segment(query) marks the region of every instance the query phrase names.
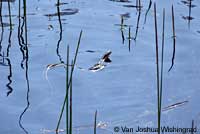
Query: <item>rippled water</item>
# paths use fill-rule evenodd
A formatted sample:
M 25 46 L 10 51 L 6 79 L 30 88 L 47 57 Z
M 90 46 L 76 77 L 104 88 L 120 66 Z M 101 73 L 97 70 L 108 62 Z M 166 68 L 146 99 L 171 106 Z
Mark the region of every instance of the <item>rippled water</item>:
M 100 0 L 86 1 L 82 0 L 76 1 L 61 1 L 60 6 L 56 5 L 56 1 L 50 0 L 27 1 L 27 39 L 28 45 L 26 45 L 25 31 L 21 31 L 24 27 L 23 7 L 21 9 L 21 17 L 19 17 L 18 1 L 10 1 L 11 10 L 12 32 L 10 29 L 8 6 L 7 2 L 3 0 L 2 15 L 3 32 L 0 53 L 0 122 L 0 134 L 9 134 L 13 133 L 17 134 L 26 132 L 31 134 L 46 133 L 54 133 L 63 100 L 65 93 L 65 69 L 62 67 L 55 68 L 48 71 L 48 80 L 45 79 L 45 72 L 47 65 L 66 61 L 67 44 L 70 46 L 70 59 L 74 54 L 80 30 L 84 30 L 77 60 L 77 66 L 74 73 L 73 92 L 73 119 L 74 133 L 93 133 L 94 111 L 98 111 L 97 121 L 107 125 L 105 129 L 97 128 L 99 133 L 112 133 L 115 126 L 129 126 L 135 129 L 139 126 L 143 127 L 148 126 L 157 127 L 157 106 L 155 45 L 153 4 L 147 14 L 145 23 L 145 15 L 149 5 L 149 1 L 141 0 L 141 10 L 136 8 L 136 1 Z M 200 71 L 199 54 L 200 26 L 199 9 L 200 2 L 197 0 L 193 0 L 190 16 L 189 13 L 188 3 L 180 0 L 176 1 L 156 1 L 157 5 L 157 11 L 159 43 L 161 47 L 162 18 L 162 11 L 164 7 L 166 12 L 165 49 L 164 62 L 163 95 L 163 107 L 164 107 L 180 102 L 189 101 L 183 105 L 162 113 L 162 125 L 185 127 L 190 127 L 193 119 L 198 127 L 199 125 L 199 91 Z M 106 65 L 104 69 L 93 73 L 87 69 L 91 67 L 109 50 L 112 51 L 111 58 L 112 62 Z M 170 68 L 173 49 L 171 10 L 172 3 L 174 5 L 176 40 L 176 53 L 174 66 L 170 72 L 167 71 Z M 124 28 L 121 30 L 121 15 L 124 19 Z M 61 123 L 61 129 L 65 129 L 65 118 Z M 129 38 L 129 26 L 131 34 Z M 20 30 L 23 34 L 18 34 Z M 59 13 L 61 22 L 59 22 Z

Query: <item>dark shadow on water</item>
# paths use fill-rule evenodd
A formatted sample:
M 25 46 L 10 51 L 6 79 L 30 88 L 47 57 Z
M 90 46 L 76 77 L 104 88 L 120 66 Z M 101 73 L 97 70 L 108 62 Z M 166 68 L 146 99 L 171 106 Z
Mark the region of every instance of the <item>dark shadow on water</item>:
M 9 25 L 10 23 L 9 29 L 10 27 L 9 32 L 8 44 L 7 49 L 7 57 L 9 57 L 10 47 L 11 49 L 11 44 L 12 30 L 12 24 L 11 11 L 10 3 L 8 0 L 8 4 L 9 16 Z
M 140 21 L 141 13 L 141 8 L 138 9 L 138 14 L 136 28 L 134 40 L 136 41 L 138 33 Z M 140 5 L 139 4 L 139 6 L 140 6 Z
M 173 37 L 172 35 L 173 39 L 173 50 L 171 62 L 171 65 L 168 71 L 169 72 L 170 72 L 174 65 L 175 61 L 176 47 L 176 40 L 175 27 L 175 18 L 173 4 L 171 9 L 173 10 L 171 11 L 172 13 L 171 17 L 172 15 L 172 31 Z
M 26 0 L 23 0 L 24 13 L 22 19 L 23 19 L 23 23 L 20 29 L 24 29 L 24 33 L 25 34 L 21 34 L 20 39 L 22 39 L 18 41 L 23 41 L 22 45 L 23 44 L 24 46 L 23 47 L 24 51 L 23 51 L 25 55 L 24 54 L 25 59 L 24 60 L 24 64 L 25 76 L 27 89 L 26 92 L 26 105 L 22 113 L 20 114 L 18 123 L 19 123 L 20 128 L 24 131 L 24 133 L 28 134 L 29 133 L 24 126 L 22 122 L 23 118 L 24 115 L 30 106 L 29 95 L 30 95 L 30 91 L 29 76 L 29 58 L 28 41 L 27 28 L 27 24 L 26 7 Z M 20 33 L 22 32 L 23 33 L 22 31 L 20 32 L 18 31 L 18 35 Z M 18 3 L 21 4 L 21 3 L 22 2 Z M 20 27 L 19 25 L 18 30 L 19 30 L 19 26 Z M 19 6 L 21 6 L 20 4 Z M 19 38 L 19 35 L 18 36 Z
M 11 2 L 15 2 L 17 0 L 0 0 L 3 2 L 9 2 L 7 1 Z
M 7 4 L 8 3 L 9 18 L 9 24 L 10 24 L 9 28 L 9 32 L 8 43 L 6 51 L 6 57 L 5 59 L 7 60 L 8 68 L 9 72 L 7 77 L 8 79 L 8 84 L 7 82 L 6 86 L 8 90 L 7 95 L 8 96 L 13 92 L 13 88 L 11 87 L 12 81 L 12 67 L 11 62 L 9 57 L 10 53 L 11 44 L 12 32 L 12 25 L 11 10 L 10 3 L 8 0 Z M 3 53 L 3 57 L 4 59 L 4 55 Z M 3 37 L 2 38 L 3 40 Z
M 57 12 L 55 13 L 50 14 L 46 14 L 43 16 L 51 17 L 62 16 L 69 15 L 73 15 L 78 13 L 79 11 L 79 10 L 75 8 L 71 8 L 63 9 L 61 12 L 59 8 L 58 10 L 59 7 L 60 9 L 60 6 L 57 6 L 57 8 Z M 55 4 L 58 5 L 60 4 Z M 58 11 L 59 10 L 59 12 Z
M 136 8 L 137 10 L 142 8 L 141 1 L 140 0 L 136 0 L 136 1 L 135 5 L 130 4 L 132 5 L 128 4 L 130 5 L 123 5 L 123 7 L 132 8 Z
M 60 3 L 56 3 L 55 6 L 59 6 L 69 4 L 66 2 L 58 2 Z
M 146 11 L 145 15 L 144 24 L 146 24 L 147 16 L 151 8 L 152 4 L 152 0 L 150 0 L 149 3 L 148 9 Z
M 124 15 L 121 15 L 121 27 L 120 29 L 121 33 L 122 43 L 123 45 L 125 41 L 124 30 Z
M 56 52 L 60 62 L 63 63 L 65 62 L 63 61 L 60 53 L 59 51 L 60 45 L 60 44 L 62 40 L 63 29 L 62 28 L 62 24 L 60 12 L 60 8 L 61 7 L 57 6 L 57 13 L 59 25 L 59 31 L 60 29 L 59 35 L 59 39 L 57 43 L 57 45 Z M 56 4 L 59 5 L 59 2 Z
M 119 2 L 126 3 L 130 3 L 132 1 L 126 0 L 110 0 L 108 1 Z
M 25 75 L 27 88 L 26 95 L 26 100 L 27 104 L 23 111 L 20 115 L 19 119 L 19 123 L 20 129 L 21 127 L 23 131 L 27 134 L 28 134 L 28 132 L 24 127 L 22 123 L 22 120 L 24 115 L 28 109 L 30 105 L 29 97 L 30 89 L 29 78 L 28 71 L 29 73 L 28 62 L 28 49 L 26 53 L 25 66 Z
M 12 67 L 11 62 L 9 58 L 6 58 L 6 59 L 8 63 L 9 73 L 7 77 L 8 79 L 8 83 L 6 85 L 8 89 L 7 96 L 8 96 L 13 92 L 13 88 L 11 87 L 12 81 Z
M 1 52 L 2 50 L 2 44 L 3 38 L 4 28 L 2 14 L 2 2 L 0 2 L 0 16 L 1 30 L 0 43 L 0 56 L 2 56 Z
M 121 32 L 122 44 L 124 44 L 125 40 L 124 31 L 125 30 L 121 29 L 120 28 Z
M 189 8 L 188 12 L 188 16 L 182 16 L 183 19 L 188 21 L 188 28 L 190 28 L 191 19 L 192 21 L 194 19 L 194 16 L 193 18 L 191 14 L 192 12 L 192 8 L 196 7 L 196 5 L 193 5 L 192 2 L 194 0 L 188 0 L 186 1 L 181 1 L 184 5 L 188 6 L 188 10 Z
M 18 14 L 19 14 L 18 17 L 19 15 L 18 20 L 18 42 L 20 49 L 21 53 L 22 53 L 21 68 L 24 69 L 24 62 L 26 58 L 25 55 L 25 47 L 26 49 L 25 45 L 26 45 L 24 41 L 23 34 L 24 21 L 25 23 L 24 18 L 25 17 L 21 17 L 21 7 L 20 9 L 21 5 L 21 0 L 19 0 L 19 4 L 18 11 L 19 9 Z M 22 25 L 21 22 L 21 18 L 22 20 Z

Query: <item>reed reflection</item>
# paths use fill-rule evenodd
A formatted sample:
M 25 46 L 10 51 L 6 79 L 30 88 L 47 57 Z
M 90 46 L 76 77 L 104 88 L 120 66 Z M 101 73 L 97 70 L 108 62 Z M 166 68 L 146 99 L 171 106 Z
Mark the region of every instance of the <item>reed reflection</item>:
M 3 38 L 4 28 L 3 24 L 2 11 L 2 0 L 0 3 L 0 16 L 1 30 L 0 43 L 0 56 L 2 56 L 1 52 L 2 50 L 2 44 Z
M 23 117 L 26 112 L 30 106 L 29 95 L 30 95 L 30 91 L 29 74 L 29 58 L 28 41 L 27 27 L 26 4 L 26 0 L 23 0 L 23 10 L 24 8 L 22 20 L 22 26 L 21 24 L 21 20 L 19 20 L 20 24 L 19 22 L 18 31 L 18 40 L 20 43 L 19 42 L 20 48 L 20 50 L 24 50 L 22 51 L 21 51 L 24 57 L 23 56 L 24 65 L 23 67 L 23 62 L 22 62 L 21 67 L 24 68 L 25 72 L 26 84 L 27 88 L 26 93 L 26 105 L 22 113 L 20 114 L 18 123 L 19 123 L 20 128 L 27 134 L 28 134 L 28 132 L 26 128 L 24 126 L 22 122 L 23 121 Z M 19 10 L 21 6 L 21 2 L 19 2 Z M 21 14 L 20 10 L 19 13 Z M 20 14 L 19 16 L 21 16 Z M 24 29 L 24 33 L 23 31 Z
M 19 0 L 18 9 L 18 42 L 20 49 L 21 53 L 22 53 L 21 68 L 24 69 L 24 62 L 26 58 L 25 55 L 25 47 L 26 49 L 24 40 L 23 36 L 23 32 L 24 22 L 26 21 L 22 21 L 21 23 L 21 19 L 25 18 L 22 16 L 21 15 L 21 0 Z
M 62 57 L 59 51 L 61 40 L 62 42 L 62 36 L 63 32 L 61 19 L 60 10 L 60 4 L 59 0 L 58 0 L 56 5 L 57 7 L 57 13 L 58 17 L 59 27 L 60 32 L 59 35 L 59 39 L 57 43 L 57 45 L 56 52 L 60 62 L 63 63 L 65 62 L 62 60 Z

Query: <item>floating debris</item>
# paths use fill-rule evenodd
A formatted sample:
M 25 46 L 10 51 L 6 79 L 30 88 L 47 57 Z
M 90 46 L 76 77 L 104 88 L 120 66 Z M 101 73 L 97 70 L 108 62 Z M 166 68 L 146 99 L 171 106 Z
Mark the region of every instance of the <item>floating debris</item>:
M 54 29 L 53 26 L 54 25 L 48 25 L 48 30 L 52 30 L 51 31 Z
M 184 4 L 189 4 L 189 1 L 182 0 L 181 2 Z
M 47 65 L 45 73 L 45 77 L 48 81 L 48 75 L 47 74 L 49 70 L 56 67 L 60 67 L 61 66 L 66 67 L 66 64 L 62 63 L 54 63 L 56 64 L 51 64 Z
M 67 8 L 69 9 L 65 9 L 59 13 L 61 17 L 62 16 L 69 15 L 73 15 L 79 12 L 79 10 L 75 8 Z M 51 14 L 47 14 L 43 16 L 52 17 L 58 16 L 58 13 L 55 13 Z
M 128 18 L 130 18 L 130 13 L 125 13 L 120 15 L 123 19 Z
M 110 50 L 106 53 L 105 53 L 101 59 L 103 62 L 112 62 L 109 57 L 110 57 L 110 56 L 112 52 Z
M 141 9 L 143 6 L 131 5 L 123 5 L 123 7 L 132 8 L 137 8 Z
M 89 68 L 90 71 L 95 72 L 102 70 L 105 66 L 103 63 L 98 63 L 96 64 L 92 67 Z
M 179 102 L 168 106 L 163 108 L 162 111 L 165 111 L 173 109 L 177 107 L 183 106 L 184 105 L 190 101 L 181 101 L 183 102 Z
M 100 121 L 97 125 L 97 128 L 105 129 L 108 125 L 108 123 Z
M 109 1 L 118 2 L 125 2 L 130 3 L 132 1 L 126 0 L 111 0 Z
M 181 17 L 185 20 L 193 20 L 194 18 L 190 16 L 183 16 Z
M 191 1 L 193 0 L 188 0 L 186 1 L 182 0 L 181 2 L 187 6 L 191 6 L 192 9 L 193 8 L 197 6 L 193 4 L 191 5 Z
M 69 4 L 66 2 L 59 2 L 61 3 L 56 3 L 55 6 L 59 6 Z
M 106 65 L 103 63 L 108 63 L 112 62 L 109 57 L 110 57 L 110 56 L 112 52 L 110 50 L 104 54 L 98 63 L 97 63 L 93 66 L 89 68 L 90 71 L 95 72 L 102 70 Z
M 91 50 L 87 50 L 84 52 L 95 53 L 97 51 Z
M 55 132 L 59 133 L 60 132 L 64 132 L 65 130 L 64 129 L 60 129 L 56 131 L 56 130 L 43 129 L 41 129 L 42 133 L 43 134 Z

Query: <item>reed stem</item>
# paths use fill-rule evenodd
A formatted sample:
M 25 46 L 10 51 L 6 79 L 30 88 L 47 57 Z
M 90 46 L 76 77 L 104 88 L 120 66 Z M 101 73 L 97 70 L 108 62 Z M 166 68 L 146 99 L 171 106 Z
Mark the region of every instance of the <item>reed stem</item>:
M 73 113 L 72 108 L 72 82 L 73 78 L 72 80 L 73 74 L 71 77 L 70 91 L 70 119 L 69 130 L 69 134 L 72 134 L 72 111 Z M 72 64 L 73 67 L 71 68 L 74 68 L 74 64 L 73 63 L 74 63 L 72 59 Z
M 97 121 L 97 111 L 96 109 L 95 114 L 94 127 L 94 134 L 96 134 Z
M 69 44 L 67 47 L 67 60 L 66 65 L 67 63 L 66 70 L 66 97 L 67 95 L 66 104 L 66 134 L 68 134 L 68 129 L 69 125 L 68 127 L 68 120 L 69 122 L 68 117 L 69 116 L 68 113 L 69 104 L 68 100 L 69 92 L 67 88 L 68 87 L 68 83 L 69 79 L 68 81 L 69 77 Z
M 159 81 L 159 64 L 158 60 L 159 62 L 159 58 L 158 43 L 158 37 L 157 28 L 157 24 L 156 9 L 156 3 L 154 3 L 154 16 L 155 22 L 154 20 L 155 24 L 155 34 L 156 48 L 156 73 L 157 77 L 156 75 L 157 81 L 157 109 L 158 123 L 158 134 L 160 134 L 160 96 Z
M 79 36 L 79 37 L 77 46 L 74 58 L 73 63 L 71 69 L 69 80 L 68 86 L 67 86 L 66 90 L 69 90 L 72 80 L 72 76 L 73 74 L 74 68 L 76 61 L 78 53 L 79 48 L 82 35 L 82 29 Z M 60 127 L 60 122 L 62 118 L 63 113 L 65 105 L 66 105 L 66 100 L 67 102 L 68 97 L 66 94 L 62 105 L 61 112 L 59 116 L 59 118 L 56 129 L 56 133 L 58 133 L 59 125 Z
M 128 36 L 129 44 L 129 53 L 130 51 L 131 39 L 131 29 L 129 25 L 129 38 Z
M 162 45 L 161 60 L 161 73 L 160 78 L 161 76 L 160 81 L 160 95 L 158 96 L 160 96 L 159 100 L 160 98 L 159 102 L 160 106 L 159 105 L 160 110 L 159 108 L 160 114 L 160 120 L 161 118 L 162 104 L 162 95 L 163 81 L 163 76 L 164 64 L 163 66 L 164 60 L 164 45 L 165 39 L 164 41 L 165 35 L 165 9 L 163 9 L 163 22 L 162 37 Z

